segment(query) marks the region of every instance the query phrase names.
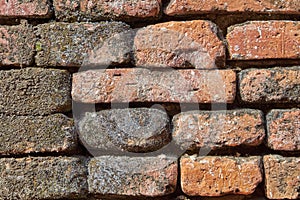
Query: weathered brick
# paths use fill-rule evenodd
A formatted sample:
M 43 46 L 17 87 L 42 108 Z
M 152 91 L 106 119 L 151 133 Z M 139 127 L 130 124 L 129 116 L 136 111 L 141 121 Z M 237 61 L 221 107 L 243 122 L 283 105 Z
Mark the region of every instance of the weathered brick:
M 267 118 L 267 127 L 268 133 L 267 142 L 269 147 L 275 150 L 295 151 L 300 150 L 300 109 L 283 110 L 275 109 L 277 110 L 272 110 L 268 113 Z
M 70 74 L 65 70 L 35 68 L 34 68 L 23 68 L 25 69 L 15 70 L 0 71 L 0 113 L 4 113 L 10 115 L 42 115 L 57 112 L 65 112 L 71 110 L 71 99 L 70 95 L 71 85 Z
M 259 102 L 268 103 L 283 103 L 288 102 L 295 103 L 300 102 L 300 95 L 299 97 L 300 89 L 300 67 L 281 68 L 257 69 L 253 69 L 243 70 L 239 75 L 239 84 L 241 99 L 246 102 L 253 103 L 261 103 Z
M 158 156 L 160 157 L 125 157 L 103 156 L 91 159 L 88 168 L 88 178 L 89 192 L 96 195 L 107 196 L 113 195 L 117 196 L 121 195 L 128 196 L 147 196 L 152 197 L 166 195 L 174 192 L 176 188 L 177 178 L 177 159 L 172 157 Z
M 195 20 L 193 21 L 169 22 L 148 26 L 139 30 L 134 39 L 135 66 L 158 67 L 190 68 L 204 69 L 208 69 L 225 66 L 225 46 L 223 41 L 218 36 L 218 29 L 215 24 L 209 21 L 199 20 Z
M 195 15 L 211 13 L 218 13 L 223 12 L 228 13 L 251 12 L 258 13 L 291 14 L 300 14 L 300 2 L 297 0 L 285 0 L 287 1 L 269 0 L 260 1 L 252 0 L 217 0 L 219 1 L 211 0 L 204 0 L 200 1 L 188 0 L 171 0 L 165 10 L 165 14 L 173 16 L 176 15 Z
M 152 19 L 158 18 L 160 16 L 161 4 L 161 0 L 150 0 L 146 1 L 134 0 L 97 0 L 99 1 L 91 0 L 74 0 L 70 1 L 64 0 L 54 0 L 54 6 L 56 18 L 61 21 L 76 21 L 99 20 L 110 19 L 126 21 Z
M 279 155 L 268 155 L 263 157 L 265 176 L 265 180 L 266 194 L 267 198 L 272 199 L 298 199 L 300 196 L 300 157 L 283 157 Z
M 0 26 L 0 66 L 25 66 L 29 65 L 33 63 L 34 51 L 34 43 L 36 39 L 33 30 L 32 26 L 25 24 L 14 26 Z
M 0 135 L 0 154 L 23 154 L 27 153 L 50 152 L 69 152 L 75 149 L 77 145 L 77 140 L 76 135 L 74 131 L 73 121 L 65 116 L 61 114 L 53 114 L 55 115 L 43 116 L 1 116 L 0 121 L 0 128 L 1 126 Z
M 105 110 L 95 113 L 91 113 L 87 112 L 83 118 L 79 121 L 78 125 L 80 137 L 87 145 L 94 149 L 96 148 L 99 152 L 108 154 L 112 151 L 146 152 L 158 150 L 171 141 L 171 135 L 168 115 L 164 112 L 157 109 L 139 108 L 129 108 L 127 109 L 117 109 Z
M 86 103 L 99 103 L 122 102 L 173 102 L 177 103 L 192 102 L 206 103 L 217 102 L 224 102 L 233 103 L 235 96 L 235 87 L 236 76 L 234 71 L 230 70 L 219 70 L 221 71 L 205 70 L 202 71 L 198 70 L 154 70 L 135 68 L 130 68 L 126 69 L 111 69 L 87 71 L 73 74 L 72 95 L 73 100 Z
M 181 186 L 184 193 L 191 196 L 220 196 L 228 194 L 240 194 L 247 195 L 254 192 L 258 184 L 262 181 L 261 162 L 261 158 L 256 156 L 250 157 L 219 157 L 209 156 L 205 157 L 185 156 L 180 159 L 181 175 Z
M 49 18 L 51 15 L 51 10 L 50 8 L 49 1 L 45 0 L 33 0 L 29 1 L 25 0 L 8 0 L 10 1 L 4 0 L 0 0 L 0 18 Z
M 198 149 L 204 147 L 209 147 L 213 149 L 223 147 L 232 147 L 241 145 L 252 146 L 256 146 L 262 143 L 265 136 L 263 114 L 260 110 L 242 109 L 244 110 L 211 111 L 193 111 L 181 113 L 173 117 L 173 130 L 172 137 L 176 144 L 180 146 L 183 149 L 190 149 L 188 150 Z
M 87 190 L 86 175 L 86 170 L 84 167 L 83 163 L 79 158 L 69 157 L 30 157 L 26 158 L 4 158 L 0 159 L 0 171 L 1 175 L 0 180 L 0 198 L 10 200 L 20 199 L 21 200 L 44 199 L 48 199 L 73 198 L 83 196 L 83 193 Z
M 300 23 L 296 21 L 251 21 L 243 24 L 239 24 L 228 28 L 227 38 L 229 49 L 230 59 L 235 60 L 249 60 L 272 59 L 300 59 Z
M 84 58 L 88 58 L 94 49 L 98 49 L 102 44 L 104 40 L 112 36 L 116 33 L 122 32 L 129 29 L 129 26 L 123 23 L 119 22 L 111 22 L 89 23 L 72 23 L 54 22 L 52 23 L 42 24 L 37 26 L 36 34 L 39 39 L 36 44 L 36 49 L 37 53 L 36 57 L 36 62 L 38 66 L 67 66 L 80 67 L 83 63 Z

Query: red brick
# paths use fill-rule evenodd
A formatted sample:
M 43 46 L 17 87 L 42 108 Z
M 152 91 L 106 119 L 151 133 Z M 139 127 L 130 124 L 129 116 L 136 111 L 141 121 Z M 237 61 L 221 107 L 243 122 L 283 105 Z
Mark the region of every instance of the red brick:
M 112 69 L 88 71 L 77 73 L 73 75 L 72 95 L 73 100 L 86 103 L 99 103 L 122 102 L 172 102 L 176 103 L 193 102 L 205 103 L 218 102 L 224 102 L 233 103 L 235 96 L 235 81 L 236 77 L 235 72 L 231 70 L 210 71 L 190 70 L 184 70 L 152 71 L 147 69 L 137 68 L 130 68 L 126 69 Z
M 279 155 L 268 155 L 263 157 L 265 176 L 265 182 L 266 194 L 267 198 L 272 199 L 298 199 L 300 196 L 300 189 L 299 191 L 300 183 L 300 157 L 283 157 Z
M 289 68 L 280 68 L 258 69 L 253 69 L 243 70 L 239 75 L 239 83 L 241 99 L 246 102 L 251 103 L 284 103 L 288 102 L 292 103 L 296 103 L 300 102 L 300 95 L 299 97 L 300 89 L 300 67 L 291 67 Z
M 251 0 L 203 0 L 199 1 L 191 0 L 171 0 L 165 10 L 165 14 L 173 16 L 176 15 L 192 15 L 212 13 L 228 12 L 232 13 L 247 12 L 263 13 L 290 14 L 300 14 L 300 2 L 297 0 L 288 0 L 284 1 L 272 0 L 265 0 L 261 1 Z
M 74 0 L 70 1 L 66 0 L 54 0 L 54 6 L 56 18 L 61 21 L 72 21 L 101 20 L 106 19 L 123 20 L 127 21 L 132 20 L 141 20 L 146 19 L 157 18 L 160 16 L 161 4 L 161 0 L 150 0 L 146 1 L 134 0 L 80 0 Z
M 268 133 L 267 142 L 269 147 L 275 150 L 296 151 L 300 150 L 300 109 L 293 109 L 289 110 L 273 110 L 267 114 L 267 127 Z
M 169 22 L 148 26 L 138 31 L 134 39 L 135 58 L 136 66 L 157 67 L 191 68 L 204 69 L 208 69 L 225 66 L 225 47 L 223 42 L 218 37 L 218 27 L 213 23 L 208 21 L 198 20 L 193 21 Z
M 35 37 L 32 26 L 26 24 L 22 24 L 17 26 L 0 26 L 0 66 L 20 66 L 29 65 L 33 63 L 34 49 Z
M 300 59 L 300 23 L 297 21 L 251 21 L 243 24 L 235 25 L 228 28 L 227 38 L 229 49 L 230 59 L 235 60 L 249 60 L 272 59 Z
M 0 18 L 24 18 L 49 18 L 51 15 L 51 10 L 47 0 L 29 0 L 31 1 L 23 0 L 0 0 Z
M 220 196 L 228 194 L 240 194 L 247 195 L 254 192 L 258 184 L 262 181 L 261 162 L 261 158 L 256 156 L 254 157 L 219 157 L 209 156 L 205 157 L 185 156 L 180 159 L 181 179 L 181 186 L 184 193 L 191 196 Z
M 88 177 L 89 191 L 91 194 L 105 196 L 111 196 L 115 198 L 121 196 L 125 197 L 128 196 L 138 196 L 136 197 L 145 196 L 152 197 L 161 196 L 173 193 L 176 188 L 178 171 L 177 158 L 161 156 L 157 157 L 130 157 L 102 156 L 91 159 L 88 166 Z
M 262 112 L 257 110 L 244 109 L 242 110 L 212 111 L 196 111 L 181 113 L 173 117 L 173 129 L 172 138 L 181 148 L 190 150 L 197 149 L 204 147 L 210 147 L 214 149 L 221 147 L 232 147 L 241 145 L 252 146 L 257 146 L 262 143 L 265 136 L 263 114 Z

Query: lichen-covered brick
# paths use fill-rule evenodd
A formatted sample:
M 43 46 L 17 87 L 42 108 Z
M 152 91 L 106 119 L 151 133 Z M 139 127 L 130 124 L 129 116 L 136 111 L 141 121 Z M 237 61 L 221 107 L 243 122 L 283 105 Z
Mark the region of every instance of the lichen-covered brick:
M 172 137 L 176 144 L 180 146 L 183 149 L 187 149 L 192 150 L 207 147 L 214 149 L 224 147 L 233 147 L 241 145 L 250 146 L 257 146 L 262 143 L 265 136 L 263 114 L 260 110 L 243 109 L 241 110 L 213 111 L 193 111 L 181 113 L 173 117 L 173 130 Z
M 269 147 L 275 150 L 296 151 L 300 150 L 300 109 L 276 109 L 270 111 L 266 117 L 267 119 L 267 142 Z
M 129 26 L 123 23 L 119 22 L 110 22 L 88 23 L 73 23 L 55 22 L 50 23 L 42 24 L 37 26 L 36 36 L 39 38 L 36 44 L 36 48 L 37 54 L 35 57 L 37 65 L 46 67 L 51 66 L 56 66 L 79 67 L 84 64 L 84 59 L 89 59 L 93 51 L 99 49 L 105 39 L 111 38 L 114 34 L 122 32 L 128 30 Z
M 140 20 L 158 19 L 160 17 L 161 9 L 161 0 L 149 0 L 145 1 L 135 0 L 80 0 L 74 0 L 70 1 L 66 0 L 54 0 L 54 6 L 55 14 L 56 18 L 60 21 L 87 21 L 91 20 L 95 21 L 109 19 L 125 21 Z
M 3 18 L 7 19 L 14 18 L 47 18 L 51 17 L 51 11 L 49 1 L 45 0 L 29 0 L 31 1 L 25 0 L 8 0 L 10 1 L 4 0 L 0 0 L 0 19 Z
M 125 196 L 146 197 L 154 197 L 161 196 L 173 193 L 175 191 L 177 182 L 177 158 L 173 157 L 167 157 L 162 155 L 157 157 L 130 157 L 102 156 L 91 159 L 88 166 L 88 176 L 89 192 L 94 195 L 109 196 L 117 197 L 121 195 Z
M 175 22 L 175 21 L 157 24 L 148 26 L 137 31 L 134 41 L 134 49 L 135 65 L 139 67 L 162 67 L 185 68 L 208 69 L 221 67 L 225 67 L 225 45 L 221 38 L 219 38 L 218 27 L 213 23 L 209 21 L 199 20 L 194 20 L 192 21 L 183 21 Z
M 71 110 L 71 98 L 70 94 L 71 88 L 71 77 L 68 71 L 64 70 L 35 68 L 25 68 L 18 70 L 10 70 L 0 71 L 0 112 L 9 115 L 44 115 L 59 112 L 66 112 Z
M 181 186 L 184 193 L 191 196 L 220 196 L 228 194 L 239 194 L 248 195 L 254 192 L 259 183 L 262 181 L 261 157 L 256 156 L 248 157 L 237 157 L 227 156 L 223 157 L 213 156 L 202 156 L 198 157 L 185 155 L 180 159 L 181 179 Z
M 228 28 L 227 40 L 229 49 L 230 59 L 235 60 L 251 60 L 274 59 L 300 59 L 300 23 L 297 21 L 278 21 L 274 20 L 272 21 L 253 21 L 247 22 L 243 24 L 239 24 Z
M 52 114 L 54 115 L 42 116 L 9 116 L 1 115 L 0 120 L 0 124 L 1 128 L 0 133 L 0 154 L 9 155 L 15 154 L 38 153 L 45 153 L 54 152 L 65 153 L 73 151 L 77 146 L 77 139 L 74 128 L 73 121 L 67 117 L 62 114 Z
M 33 30 L 33 26 L 26 24 L 22 24 L 15 26 L 0 26 L 0 66 L 27 66 L 33 63 L 34 53 L 34 44 L 36 39 Z
M 236 75 L 233 70 L 154 70 L 138 68 L 129 68 L 125 69 L 90 70 L 73 74 L 72 97 L 74 101 L 89 103 L 145 102 L 162 102 L 185 103 L 192 103 L 190 102 L 202 103 L 223 102 L 232 103 L 235 98 L 235 87 Z
M 262 1 L 252 0 L 203 0 L 199 1 L 191 0 L 171 0 L 167 6 L 164 12 L 168 15 L 172 16 L 181 15 L 195 15 L 211 13 L 217 13 L 215 14 L 224 13 L 242 13 L 240 12 L 264 13 L 271 14 L 269 13 L 280 14 L 300 14 L 300 4 L 299 0 L 287 0 L 283 1 L 275 0 L 266 0 Z
M 300 183 L 300 157 L 283 157 L 279 155 L 268 155 L 263 158 L 264 165 L 265 179 L 266 194 L 267 198 L 272 199 L 298 199 L 300 196 L 300 189 L 299 191 Z
M 10 200 L 20 199 L 21 200 L 44 199 L 59 199 L 83 197 L 87 191 L 86 170 L 82 159 L 73 157 L 28 157 L 24 158 L 4 158 L 0 159 L 0 198 Z
M 300 103 L 300 97 L 299 95 L 300 91 L 300 67 L 298 66 L 296 67 L 277 68 L 261 69 L 249 69 L 241 71 L 239 75 L 239 86 L 241 98 L 242 101 L 250 103 Z

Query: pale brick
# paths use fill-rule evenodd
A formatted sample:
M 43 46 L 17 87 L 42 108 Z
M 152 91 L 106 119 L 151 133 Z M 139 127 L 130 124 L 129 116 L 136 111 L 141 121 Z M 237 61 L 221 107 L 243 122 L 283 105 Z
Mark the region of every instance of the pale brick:
M 254 192 L 258 184 L 262 181 L 261 162 L 261 158 L 256 156 L 252 157 L 219 157 L 209 156 L 205 157 L 185 156 L 180 159 L 181 179 L 181 186 L 184 193 L 191 196 L 220 196 L 228 194 L 240 194 L 247 195 Z
M 164 71 L 158 70 L 152 70 L 137 68 L 130 68 L 126 69 L 112 69 L 87 71 L 73 74 L 72 96 L 73 100 L 78 102 L 91 103 L 129 102 L 165 102 L 184 103 L 197 102 L 201 103 L 224 102 L 232 103 L 235 98 L 235 85 L 236 77 L 235 72 L 231 70 L 210 71 L 190 70 L 168 70 Z

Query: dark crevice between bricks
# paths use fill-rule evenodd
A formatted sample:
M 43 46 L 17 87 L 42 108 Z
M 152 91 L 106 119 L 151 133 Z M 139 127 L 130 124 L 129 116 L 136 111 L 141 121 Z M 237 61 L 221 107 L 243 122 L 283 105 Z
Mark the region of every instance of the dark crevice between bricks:
M 283 67 L 300 66 L 300 59 L 272 59 L 254 60 L 229 60 L 229 59 L 225 62 L 229 65 L 233 67 L 238 67 L 242 69 L 253 68 L 266 68 L 279 67 Z M 227 58 L 229 57 L 228 55 Z M 228 53 L 228 50 L 227 51 Z

